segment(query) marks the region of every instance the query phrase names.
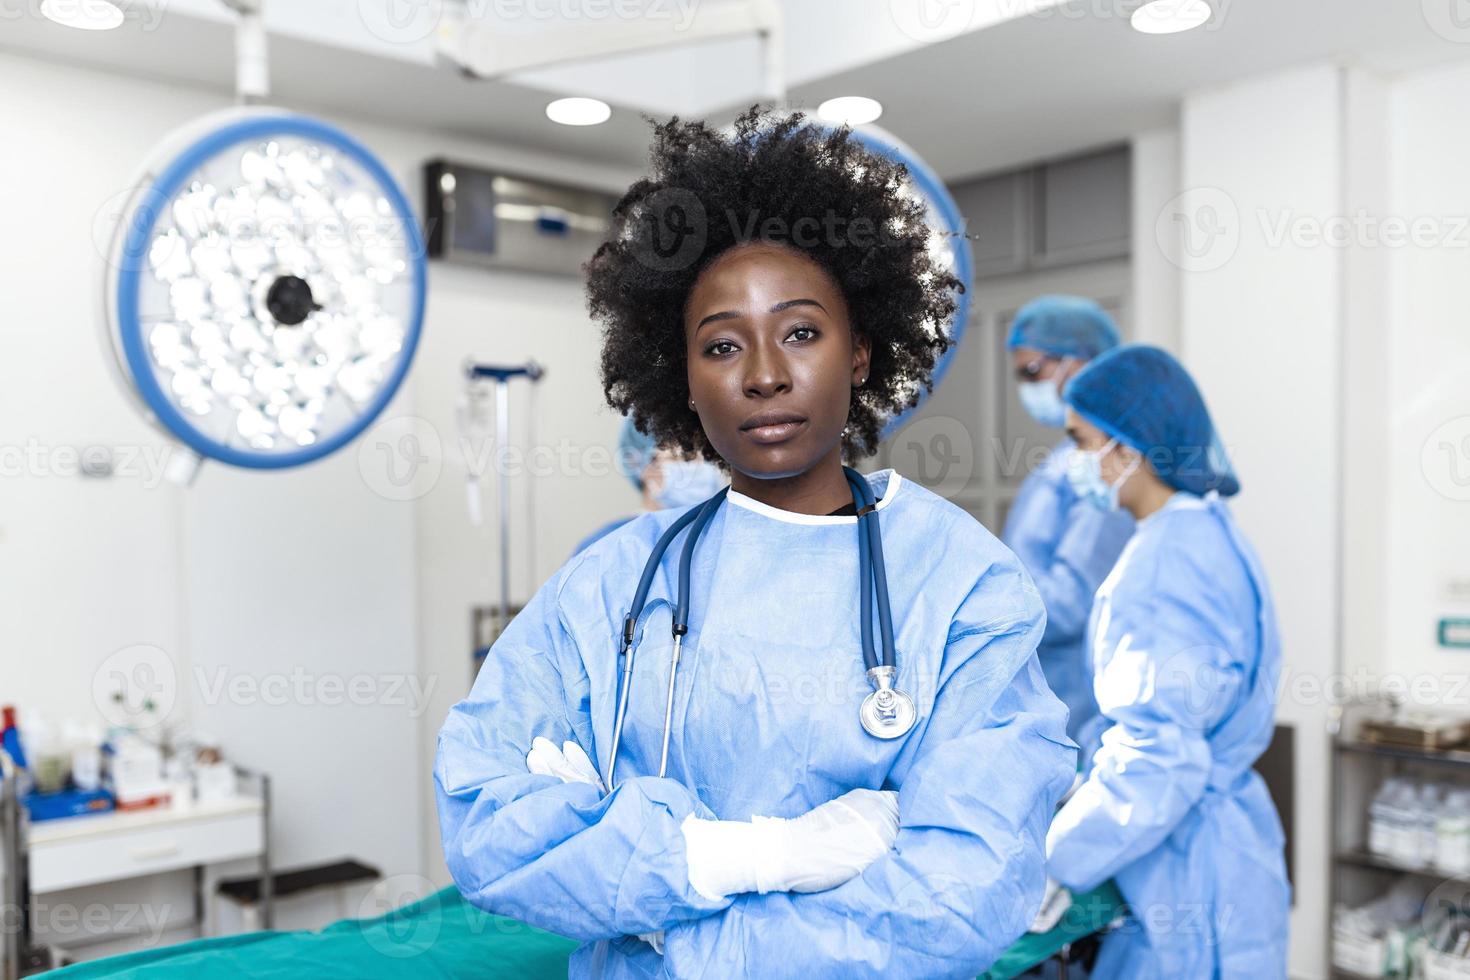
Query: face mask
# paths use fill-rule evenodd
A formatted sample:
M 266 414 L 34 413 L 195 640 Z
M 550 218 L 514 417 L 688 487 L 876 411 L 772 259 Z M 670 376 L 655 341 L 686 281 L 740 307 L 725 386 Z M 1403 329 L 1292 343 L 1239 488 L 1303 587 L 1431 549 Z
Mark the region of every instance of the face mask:
M 681 508 L 706 501 L 725 485 L 725 481 L 719 469 L 713 464 L 700 460 L 664 460 L 659 462 L 660 486 L 653 498 L 664 509 Z
M 1065 424 L 1065 405 L 1058 392 L 1056 384 L 1051 380 L 1037 380 L 1020 383 L 1018 387 L 1020 400 L 1024 408 L 1031 417 L 1039 423 L 1047 427 L 1060 428 Z
M 1113 511 L 1119 509 L 1119 489 L 1137 469 L 1143 460 L 1141 456 L 1131 462 L 1116 483 L 1111 484 L 1103 477 L 1101 467 L 1103 457 L 1117 446 L 1117 439 L 1112 439 L 1099 450 L 1092 453 L 1074 449 L 1071 454 L 1066 476 L 1077 495 L 1102 510 Z

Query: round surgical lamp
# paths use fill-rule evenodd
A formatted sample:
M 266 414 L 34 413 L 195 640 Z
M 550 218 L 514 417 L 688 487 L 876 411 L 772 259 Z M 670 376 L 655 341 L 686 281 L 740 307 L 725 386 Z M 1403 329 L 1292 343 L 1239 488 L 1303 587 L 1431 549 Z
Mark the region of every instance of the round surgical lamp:
M 932 377 L 933 389 L 939 386 L 957 352 L 969 315 L 973 274 L 973 262 L 966 234 L 963 215 L 941 179 L 913 149 L 880 127 L 870 124 L 853 127 L 853 136 L 868 149 L 906 165 L 909 180 L 901 187 L 901 193 L 923 203 L 926 213 L 926 223 L 930 230 L 929 250 L 935 266 L 954 275 L 965 288 L 957 294 L 955 312 L 946 323 L 929 324 L 932 329 L 950 336 L 952 343 L 936 364 Z M 914 405 L 889 419 L 882 434 L 885 439 L 903 426 L 927 398 L 928 393 L 916 385 L 918 400 Z
M 425 249 L 407 199 L 383 165 L 358 141 L 325 122 L 276 109 L 242 106 L 204 117 L 167 137 L 154 153 L 121 212 L 106 272 L 107 321 L 121 374 L 150 417 L 186 448 L 173 476 L 188 480 L 204 457 L 247 468 L 276 469 L 300 465 L 326 456 L 360 434 L 387 405 L 409 367 L 421 331 L 426 281 Z

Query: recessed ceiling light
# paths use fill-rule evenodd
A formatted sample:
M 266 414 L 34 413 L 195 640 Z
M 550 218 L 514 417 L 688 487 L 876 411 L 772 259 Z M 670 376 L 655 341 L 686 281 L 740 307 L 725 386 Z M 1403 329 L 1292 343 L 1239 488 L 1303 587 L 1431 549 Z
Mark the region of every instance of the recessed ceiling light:
M 1133 11 L 1130 22 L 1134 29 L 1146 34 L 1167 34 L 1183 32 L 1202 26 L 1211 19 L 1212 11 L 1207 0 L 1152 0 Z
M 819 117 L 825 121 L 838 124 L 862 125 L 876 120 L 882 115 L 882 106 L 877 100 L 859 96 L 847 96 L 826 100 L 820 104 L 817 111 Z
M 557 123 L 574 126 L 584 126 L 600 124 L 608 120 L 611 114 L 610 106 L 601 100 L 584 97 L 570 97 L 553 100 L 546 107 L 547 117 Z
M 70 27 L 88 30 L 104 30 L 118 27 L 124 22 L 124 15 L 119 6 L 111 0 L 43 0 L 39 9 L 43 15 L 54 22 Z

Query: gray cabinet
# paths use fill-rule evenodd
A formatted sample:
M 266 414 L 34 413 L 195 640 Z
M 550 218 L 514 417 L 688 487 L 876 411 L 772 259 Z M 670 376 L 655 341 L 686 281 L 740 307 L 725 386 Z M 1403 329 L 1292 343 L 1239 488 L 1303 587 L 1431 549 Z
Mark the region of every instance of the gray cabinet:
M 958 183 L 951 190 L 968 226 L 977 279 L 1014 275 L 1066 265 L 1128 257 L 1131 250 L 1131 161 L 1128 147 L 1119 147 Z

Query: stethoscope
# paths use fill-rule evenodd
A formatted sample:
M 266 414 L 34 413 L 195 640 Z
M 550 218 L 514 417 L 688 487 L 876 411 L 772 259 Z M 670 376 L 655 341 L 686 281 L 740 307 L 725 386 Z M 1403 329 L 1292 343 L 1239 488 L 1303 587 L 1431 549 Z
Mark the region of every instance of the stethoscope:
M 910 732 L 918 718 L 915 703 L 909 695 L 893 686 L 896 675 L 894 635 L 875 495 L 865 478 L 851 468 L 843 467 L 857 510 L 861 605 L 861 645 L 867 675 L 874 688 L 860 705 L 859 718 L 864 730 L 878 739 L 896 739 Z M 658 776 L 666 776 L 677 673 L 681 657 L 682 639 L 688 630 L 691 558 L 700 536 L 729 491 L 728 485 L 702 504 L 692 507 L 672 523 L 657 541 L 644 568 L 621 634 L 620 653 L 623 663 L 618 704 L 607 767 L 607 787 L 610 792 L 629 700 L 633 674 L 635 625 L 644 608 L 654 576 L 671 543 L 687 526 L 691 529 L 683 544 L 679 569 L 677 601 L 672 620 L 673 649 L 664 720 Z M 878 618 L 882 633 L 881 659 L 873 644 L 872 622 L 873 592 L 877 593 Z

